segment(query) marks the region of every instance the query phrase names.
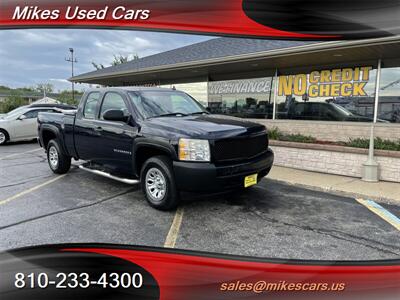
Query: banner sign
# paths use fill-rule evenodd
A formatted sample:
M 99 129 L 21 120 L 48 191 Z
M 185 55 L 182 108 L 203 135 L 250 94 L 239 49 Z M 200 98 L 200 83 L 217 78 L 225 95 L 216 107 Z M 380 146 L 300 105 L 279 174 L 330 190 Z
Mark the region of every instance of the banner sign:
M 339 6 L 337 1 L 323 1 L 319 3 L 313 1 L 271 0 L 267 1 L 251 0 L 209 0 L 193 1 L 171 0 L 146 1 L 138 0 L 99 1 L 85 0 L 77 2 L 65 0 L 54 1 L 38 0 L 1 0 L 0 5 L 0 28 L 46 27 L 107 27 L 186 32 L 225 35 L 277 38 L 331 40 L 354 38 L 368 38 L 395 35 L 399 33 L 400 20 L 396 14 L 392 13 L 398 6 L 398 0 L 380 0 L 366 3 L 362 0 L 349 1 L 341 2 Z M 364 14 L 355 14 L 353 18 L 350 13 L 358 11 L 361 6 Z
M 266 259 L 159 248 L 106 245 L 72 245 L 44 246 L 11 251 L 0 254 L 0 296 L 1 300 L 48 299 L 138 299 L 159 300 L 258 299 L 290 299 L 319 300 L 330 299 L 397 300 L 400 293 L 400 260 L 342 262 L 270 259 Z
M 266 78 L 248 79 L 240 80 L 218 81 L 208 81 L 208 91 L 209 95 L 228 94 L 256 94 L 269 93 L 271 90 L 271 82 L 272 78 Z
M 366 96 L 365 87 L 369 80 L 370 76 L 371 66 L 367 66 L 365 67 L 361 67 L 314 71 L 309 74 L 305 74 L 287 75 L 279 76 L 278 95 L 281 96 L 286 96 L 291 95 L 302 96 L 307 94 L 310 97 L 337 97 L 362 96 Z

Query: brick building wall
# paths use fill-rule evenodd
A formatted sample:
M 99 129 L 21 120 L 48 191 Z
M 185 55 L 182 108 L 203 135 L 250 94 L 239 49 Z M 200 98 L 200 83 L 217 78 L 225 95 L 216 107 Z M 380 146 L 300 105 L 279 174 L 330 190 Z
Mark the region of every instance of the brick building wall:
M 272 141 L 271 146 L 275 154 L 274 164 L 276 165 L 304 170 L 361 178 L 361 174 L 362 166 L 367 159 L 367 150 L 336 146 L 319 145 Z M 380 174 L 380 180 L 398 182 L 400 182 L 400 153 L 392 151 L 376 151 L 376 159 L 379 164 Z

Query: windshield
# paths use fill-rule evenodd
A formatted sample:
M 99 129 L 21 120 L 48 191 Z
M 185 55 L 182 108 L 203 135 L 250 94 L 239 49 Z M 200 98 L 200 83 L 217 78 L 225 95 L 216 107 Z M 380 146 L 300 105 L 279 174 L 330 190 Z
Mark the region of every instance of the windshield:
M 26 108 L 25 106 L 21 106 L 23 107 L 19 107 L 13 110 L 2 116 L 4 118 L 11 119 L 15 118 L 19 116 L 25 112 Z
M 129 92 L 130 98 L 141 115 L 145 118 L 150 118 L 164 116 L 188 115 L 195 114 L 207 113 L 203 107 L 196 101 L 185 93 L 177 91 L 142 91 L 137 93 Z

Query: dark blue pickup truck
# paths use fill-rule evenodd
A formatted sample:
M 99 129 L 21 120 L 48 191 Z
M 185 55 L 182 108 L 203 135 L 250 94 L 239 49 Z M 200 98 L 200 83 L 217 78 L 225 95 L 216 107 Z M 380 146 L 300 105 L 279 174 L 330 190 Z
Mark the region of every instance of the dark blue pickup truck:
M 204 192 L 214 192 L 248 187 L 255 184 L 270 171 L 274 158 L 273 153 L 268 147 L 268 135 L 265 126 L 237 118 L 211 114 L 199 103 L 186 93 L 171 89 L 128 87 L 115 87 L 89 90 L 83 96 L 77 110 L 65 111 L 61 113 L 40 113 L 38 118 L 40 145 L 46 150 L 50 169 L 57 174 L 65 173 L 70 169 L 71 158 L 87 161 L 79 168 L 130 184 L 140 183 L 146 198 L 150 205 L 158 209 L 167 210 L 176 207 L 179 201 L 179 191 Z

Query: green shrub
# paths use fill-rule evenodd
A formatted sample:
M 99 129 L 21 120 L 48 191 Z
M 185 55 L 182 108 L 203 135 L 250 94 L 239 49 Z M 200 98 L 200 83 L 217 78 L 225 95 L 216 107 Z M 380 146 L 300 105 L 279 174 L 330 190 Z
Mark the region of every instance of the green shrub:
M 285 141 L 295 142 L 304 143 L 314 143 L 318 140 L 317 139 L 311 136 L 307 136 L 300 134 L 286 134 L 288 135 L 283 135 L 280 140 Z
M 374 141 L 374 148 L 376 149 L 383 150 L 400 151 L 400 140 L 395 141 L 384 139 L 377 137 Z M 345 146 L 351 147 L 362 148 L 369 148 L 369 139 L 359 138 L 355 139 L 350 139 L 350 141 L 345 143 Z
M 268 132 L 269 136 L 269 139 L 273 140 L 288 141 L 292 142 L 309 143 L 313 143 L 317 141 L 317 139 L 311 136 L 307 136 L 300 134 L 287 134 L 280 131 L 278 127 L 274 127 Z
M 278 127 L 274 127 L 270 129 L 269 128 L 268 133 L 269 139 L 274 140 L 279 140 L 282 135 L 282 134 L 279 129 Z

